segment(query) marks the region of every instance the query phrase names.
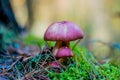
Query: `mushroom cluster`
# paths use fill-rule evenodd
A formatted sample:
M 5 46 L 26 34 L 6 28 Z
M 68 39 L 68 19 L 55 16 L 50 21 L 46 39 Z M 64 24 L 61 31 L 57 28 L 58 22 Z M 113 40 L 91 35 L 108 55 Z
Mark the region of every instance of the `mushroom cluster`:
M 60 58 L 71 57 L 75 55 L 73 54 L 71 49 L 70 48 L 70 41 L 73 41 L 78 39 L 82 39 L 83 37 L 83 33 L 81 29 L 75 24 L 69 21 L 62 21 L 60 22 L 56 22 L 51 24 L 46 31 L 44 35 L 44 40 L 47 41 L 56 41 L 55 46 L 54 46 L 52 51 L 53 55 L 57 58 Z

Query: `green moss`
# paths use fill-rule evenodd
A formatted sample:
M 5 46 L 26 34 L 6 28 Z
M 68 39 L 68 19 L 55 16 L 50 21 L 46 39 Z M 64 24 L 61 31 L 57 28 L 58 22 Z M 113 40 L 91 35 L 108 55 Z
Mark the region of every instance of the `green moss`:
M 68 67 L 64 70 L 63 71 L 63 72 L 59 74 L 53 73 L 55 72 L 51 72 L 48 74 L 48 78 L 49 77 L 52 79 L 57 78 L 59 80 L 59 79 L 63 80 L 61 79 L 65 80 L 64 79 L 70 80 L 74 80 L 79 79 L 77 80 L 84 79 L 91 79 L 89 78 L 93 79 L 96 78 L 97 80 L 100 76 L 101 77 L 99 73 L 94 67 L 92 64 L 90 64 L 85 55 L 86 55 L 86 51 L 83 47 L 82 49 L 78 48 L 79 49 L 75 49 L 74 52 L 75 54 L 76 52 L 76 56 L 75 57 L 70 59 L 72 63 L 67 63 L 70 64 L 66 66 Z
M 120 78 L 120 67 L 118 66 L 114 66 L 109 63 L 107 63 L 103 65 L 102 68 L 98 68 L 98 71 L 103 75 L 104 75 L 105 78 L 109 80 L 119 80 Z
M 48 47 L 53 46 L 54 46 L 55 40 L 54 42 L 50 41 L 43 41 L 45 40 L 34 36 L 30 34 L 28 36 L 24 38 L 24 43 L 27 45 L 31 45 L 32 44 L 37 45 L 41 48 L 43 46 L 47 45 Z
M 60 73 L 50 72 L 48 75 L 49 78 L 55 80 L 66 80 L 64 79 L 69 80 L 90 80 L 88 79 L 95 80 L 106 80 L 104 79 L 111 80 L 119 80 L 120 78 L 120 67 L 116 67 L 112 65 L 109 64 L 111 63 L 107 63 L 103 65 L 99 64 L 92 55 L 88 52 L 87 51 L 85 48 L 81 48 L 77 47 L 73 52 L 77 55 L 73 58 L 70 60 L 73 60 L 74 63 L 67 63 L 69 64 L 66 69 L 61 72 L 63 73 Z
M 30 34 L 28 36 L 24 38 L 24 43 L 28 45 L 35 44 L 33 45 L 38 45 L 40 48 L 44 43 L 45 45 L 45 41 L 44 40 L 34 36 Z

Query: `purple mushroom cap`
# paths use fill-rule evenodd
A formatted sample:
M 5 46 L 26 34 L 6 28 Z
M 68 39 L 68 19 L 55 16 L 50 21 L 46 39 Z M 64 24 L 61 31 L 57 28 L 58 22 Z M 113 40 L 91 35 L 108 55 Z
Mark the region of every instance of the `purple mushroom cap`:
M 71 57 L 74 56 L 70 48 L 66 47 L 61 47 L 58 51 L 57 55 L 56 53 L 56 58 Z
M 51 24 L 46 31 L 44 37 L 45 40 L 52 41 L 73 41 L 74 40 L 83 38 L 83 33 L 81 29 L 75 24 L 71 22 L 67 21 L 62 21 L 60 22 L 56 22 Z

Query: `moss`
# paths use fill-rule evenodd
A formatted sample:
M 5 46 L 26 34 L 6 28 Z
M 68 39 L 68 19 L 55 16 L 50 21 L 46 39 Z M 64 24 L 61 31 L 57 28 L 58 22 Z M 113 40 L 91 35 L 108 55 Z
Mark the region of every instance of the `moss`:
M 76 56 L 72 59 L 70 60 L 73 60 L 74 63 L 69 63 L 69 64 L 66 69 L 61 72 L 63 73 L 59 73 L 51 72 L 47 75 L 50 79 L 55 80 L 79 80 L 83 79 L 81 80 L 106 80 L 104 79 L 111 80 L 119 80 L 120 78 L 120 67 L 118 67 L 114 66 L 109 63 L 107 63 L 103 65 L 99 64 L 100 63 L 96 64 L 97 63 L 93 56 L 88 52 L 87 51 L 85 48 L 76 48 L 78 49 L 74 50 L 74 53 L 76 53 Z

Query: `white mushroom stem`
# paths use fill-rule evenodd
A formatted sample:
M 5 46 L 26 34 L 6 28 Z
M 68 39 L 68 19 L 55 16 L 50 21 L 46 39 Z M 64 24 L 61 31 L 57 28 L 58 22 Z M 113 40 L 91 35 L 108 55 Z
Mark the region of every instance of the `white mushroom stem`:
M 70 43 L 69 41 L 56 41 L 56 43 L 53 49 L 53 51 L 52 51 L 54 56 L 56 56 L 57 52 L 58 52 L 59 48 L 64 47 L 69 47 Z

